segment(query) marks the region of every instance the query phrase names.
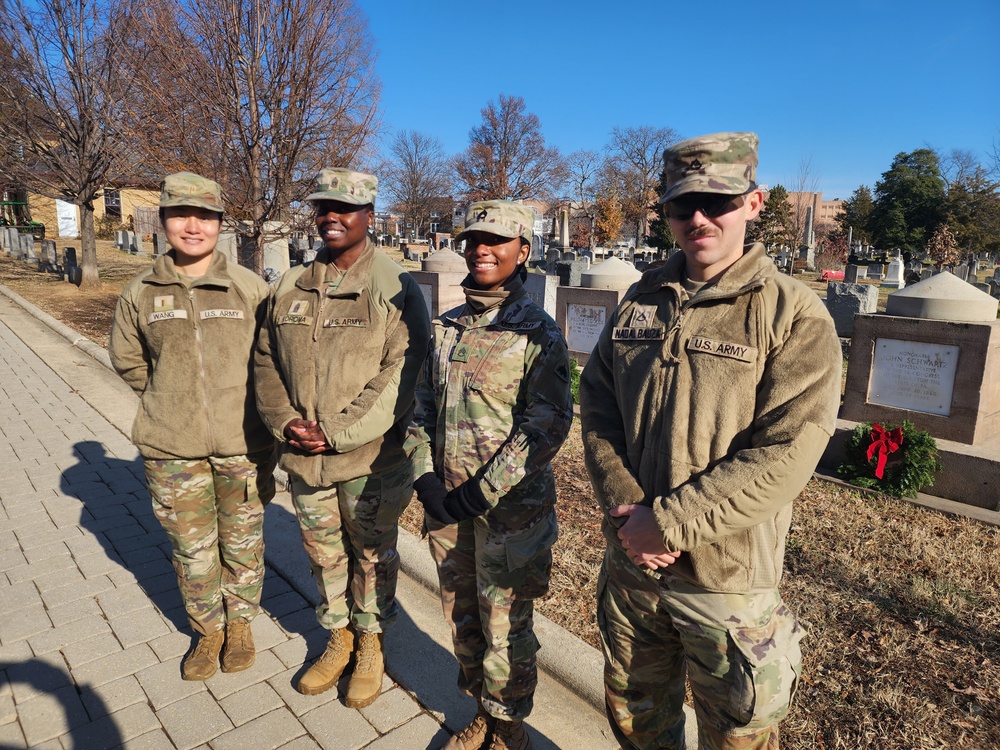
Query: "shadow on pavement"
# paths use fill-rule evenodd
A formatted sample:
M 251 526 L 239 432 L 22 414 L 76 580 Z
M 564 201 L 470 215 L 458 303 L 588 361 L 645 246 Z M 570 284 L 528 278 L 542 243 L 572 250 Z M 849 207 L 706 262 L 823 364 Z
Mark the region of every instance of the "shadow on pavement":
M 100 750 L 119 747 L 123 741 L 116 723 L 109 715 L 108 708 L 100 696 L 85 684 L 74 684 L 69 674 L 38 658 L 14 663 L 0 662 L 0 674 L 5 671 L 12 690 L 17 698 L 18 712 L 21 717 L 27 747 L 37 745 L 59 736 L 66 750 Z M 23 745 L 13 746 L 0 743 L 0 750 L 18 750 Z M 63 734 L 65 726 L 69 733 Z

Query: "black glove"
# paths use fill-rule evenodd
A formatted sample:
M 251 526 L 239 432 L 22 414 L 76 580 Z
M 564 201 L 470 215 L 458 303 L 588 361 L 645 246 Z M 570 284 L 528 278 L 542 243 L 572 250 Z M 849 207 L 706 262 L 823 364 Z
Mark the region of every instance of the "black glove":
M 474 477 L 447 493 L 444 504 L 445 508 L 449 515 L 459 521 L 469 519 L 481 515 L 490 509 L 491 505 L 486 499 L 481 489 L 480 480 Z
M 423 505 L 426 513 L 432 518 L 440 523 L 448 525 L 456 523 L 458 519 L 453 518 L 446 510 L 445 505 L 448 493 L 444 484 L 433 472 L 428 472 L 414 481 L 413 486 L 417 494 L 418 501 Z

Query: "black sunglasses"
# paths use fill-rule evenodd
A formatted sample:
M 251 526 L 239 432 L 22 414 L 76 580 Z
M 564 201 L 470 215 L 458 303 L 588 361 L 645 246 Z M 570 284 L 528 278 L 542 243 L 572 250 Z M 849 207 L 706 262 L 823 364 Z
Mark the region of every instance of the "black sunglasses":
M 734 195 L 706 193 L 693 193 L 681 196 L 664 204 L 664 212 L 668 218 L 681 221 L 689 221 L 698 210 L 708 219 L 713 219 L 737 209 L 741 205 L 746 194 Z

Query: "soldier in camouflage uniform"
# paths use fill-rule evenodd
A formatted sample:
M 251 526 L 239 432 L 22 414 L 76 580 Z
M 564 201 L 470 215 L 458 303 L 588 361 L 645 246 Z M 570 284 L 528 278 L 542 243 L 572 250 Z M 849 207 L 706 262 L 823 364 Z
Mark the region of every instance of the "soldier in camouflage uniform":
M 325 245 L 313 261 L 285 272 L 274 289 L 267 323 L 261 330 L 256 358 L 256 390 L 261 415 L 279 442 L 281 464 L 292 477 L 291 491 L 303 539 L 319 589 L 318 621 L 331 632 L 326 650 L 301 677 L 295 687 L 304 694 L 316 695 L 333 687 L 354 657 L 345 703 L 355 709 L 370 705 L 380 693 L 384 666 L 383 635 L 398 615 L 396 603 L 398 518 L 412 497 L 412 471 L 403 446 L 413 407 L 413 390 L 428 347 L 430 328 L 425 302 L 414 279 L 389 257 L 377 251 L 367 235 L 374 216 L 377 181 L 374 176 L 340 168 L 322 170 L 308 199 L 314 203 L 317 229 Z
M 800 671 L 802 626 L 777 592 L 793 501 L 810 477 L 834 429 L 839 399 L 841 352 L 834 326 L 818 296 L 799 282 L 778 273 L 762 245 L 744 245 L 746 224 L 760 212 L 764 197 L 755 184 L 757 137 L 751 133 L 723 133 L 679 142 L 664 153 L 667 190 L 661 201 L 681 250 L 633 285 L 609 320 L 581 377 L 580 396 L 585 459 L 604 517 L 607 548 L 599 582 L 598 619 L 604 649 L 607 708 L 612 729 L 624 749 L 683 748 L 685 677 L 690 679 L 701 749 L 778 748 L 778 724 L 788 711 Z
M 444 313 L 434 322 L 432 345 L 417 392 L 416 419 L 411 431 L 417 494 L 425 509 L 425 522 L 439 575 L 444 614 L 452 629 L 455 653 L 460 666 L 459 687 L 480 702 L 474 721 L 445 746 L 454 750 L 525 748 L 531 746 L 522 722 L 531 710 L 537 679 L 536 655 L 539 645 L 533 630 L 533 600 L 546 594 L 556 534 L 555 489 L 550 463 L 565 439 L 573 417 L 566 344 L 555 322 L 527 296 L 522 286 L 533 224 L 533 210 L 504 200 L 472 203 L 459 239 L 464 239 L 469 276 L 463 282 L 467 304 Z
M 199 638 L 183 664 L 183 679 L 204 680 L 216 672 L 221 648 L 223 672 L 247 669 L 256 657 L 250 623 L 258 612 L 263 578 L 263 511 L 274 494 L 274 443 L 258 415 L 251 385 L 251 359 L 255 340 L 266 310 L 268 287 L 255 273 L 231 263 L 215 249 L 221 227 L 223 206 L 219 184 L 191 173 L 168 174 L 161 187 L 160 216 L 171 250 L 126 286 L 116 307 L 109 347 L 112 364 L 142 400 L 133 429 L 133 440 L 142 454 L 152 506 L 170 541 L 180 589 L 190 623 Z

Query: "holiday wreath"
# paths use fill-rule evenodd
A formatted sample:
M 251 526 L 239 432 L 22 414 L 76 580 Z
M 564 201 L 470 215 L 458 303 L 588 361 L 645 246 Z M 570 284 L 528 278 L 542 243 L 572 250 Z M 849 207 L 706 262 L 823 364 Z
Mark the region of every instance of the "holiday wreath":
M 889 428 L 870 422 L 858 425 L 852 432 L 845 445 L 846 460 L 837 468 L 838 475 L 856 486 L 874 489 L 894 496 L 915 498 L 918 491 L 933 484 L 935 473 L 941 469 L 935 440 L 928 432 L 917 430 L 911 422 L 904 420 L 901 427 Z

